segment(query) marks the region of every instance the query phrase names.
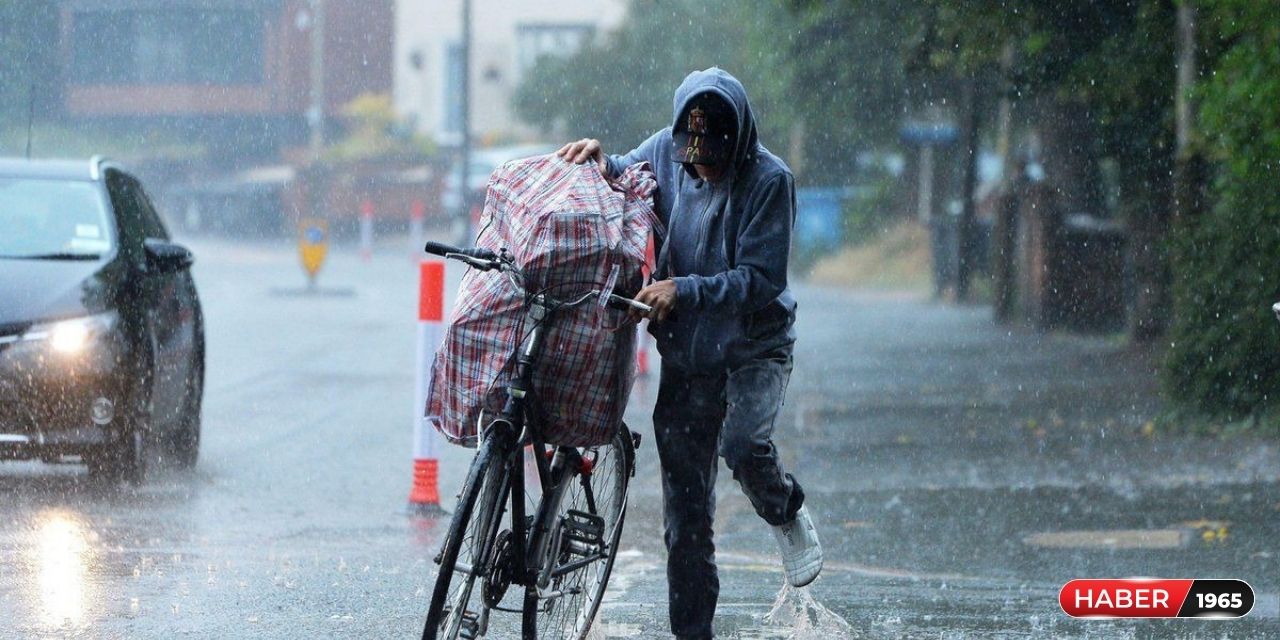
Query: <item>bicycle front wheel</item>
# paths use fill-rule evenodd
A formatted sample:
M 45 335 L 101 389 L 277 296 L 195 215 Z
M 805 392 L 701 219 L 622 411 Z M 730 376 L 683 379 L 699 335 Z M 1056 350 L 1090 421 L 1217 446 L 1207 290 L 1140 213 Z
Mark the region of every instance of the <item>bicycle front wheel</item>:
M 609 444 L 580 449 L 582 456 L 589 464 L 587 471 L 570 475 L 561 500 L 558 505 L 542 559 L 544 574 L 550 579 L 540 594 L 537 585 L 526 587 L 523 618 L 525 635 L 546 639 L 581 639 L 585 638 L 599 610 L 618 549 L 625 514 L 628 484 L 632 471 L 634 449 L 629 430 L 623 428 L 615 435 Z
M 488 438 L 479 447 L 460 495 L 444 546 L 439 557 L 439 570 L 422 636 L 423 640 L 453 640 L 461 635 L 478 638 L 487 622 L 488 611 L 479 588 L 475 588 L 477 578 L 483 575 L 493 549 L 503 511 L 502 507 L 508 488 L 504 450 Z

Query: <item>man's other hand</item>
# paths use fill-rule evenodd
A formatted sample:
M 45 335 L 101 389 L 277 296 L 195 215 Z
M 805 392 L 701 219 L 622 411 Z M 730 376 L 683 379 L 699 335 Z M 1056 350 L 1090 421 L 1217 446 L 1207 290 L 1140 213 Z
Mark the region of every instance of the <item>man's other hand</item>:
M 568 161 L 579 164 L 583 163 L 590 159 L 594 159 L 603 173 L 607 173 L 607 166 L 600 142 L 596 139 L 585 138 L 578 141 L 569 143 L 565 145 L 556 152 L 558 156 Z
M 673 280 L 661 280 L 653 283 L 641 290 L 633 299 L 652 307 L 652 311 L 648 316 L 650 320 L 657 322 L 663 322 L 676 307 L 676 286 Z M 633 314 L 638 318 L 640 314 Z

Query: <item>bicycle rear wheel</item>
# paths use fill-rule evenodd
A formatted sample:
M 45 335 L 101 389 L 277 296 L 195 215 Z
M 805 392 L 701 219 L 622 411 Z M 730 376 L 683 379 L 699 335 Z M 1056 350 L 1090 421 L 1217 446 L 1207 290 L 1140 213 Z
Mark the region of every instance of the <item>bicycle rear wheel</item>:
M 481 589 L 476 589 L 476 581 L 483 573 L 493 549 L 503 511 L 503 500 L 508 492 L 505 449 L 487 438 L 479 447 L 460 495 L 444 546 L 439 557 L 439 570 L 422 636 L 423 640 L 452 640 L 465 633 L 465 637 L 478 637 L 487 620 L 488 611 L 484 604 Z
M 586 636 L 600 607 L 617 552 L 625 514 L 628 484 L 632 471 L 634 449 L 629 430 L 624 428 L 606 445 L 580 449 L 583 459 L 590 461 L 589 472 L 571 474 L 552 521 L 555 525 L 549 533 L 542 559 L 544 570 L 550 572 L 550 581 L 541 598 L 535 585 L 526 587 L 523 619 L 526 638 L 532 631 L 537 638 L 582 640 Z

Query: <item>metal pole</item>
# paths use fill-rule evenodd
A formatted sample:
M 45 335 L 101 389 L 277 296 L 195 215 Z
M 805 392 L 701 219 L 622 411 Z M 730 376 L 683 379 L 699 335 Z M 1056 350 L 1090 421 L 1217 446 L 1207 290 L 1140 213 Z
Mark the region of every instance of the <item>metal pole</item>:
M 967 79 L 964 88 L 964 100 L 966 112 L 965 133 L 965 156 L 962 211 L 955 238 L 957 250 L 956 295 L 958 301 L 967 301 L 972 274 L 976 269 L 977 257 L 974 244 L 976 211 L 977 169 L 979 150 L 979 130 L 980 123 L 978 78 L 974 76 Z
M 32 81 L 29 88 L 29 93 L 28 97 L 29 101 L 28 123 L 26 140 L 25 155 L 27 159 L 31 159 L 32 139 L 32 131 L 35 107 L 35 94 L 36 90 L 34 81 Z
M 307 118 L 310 129 L 310 148 L 313 160 L 318 159 L 322 152 L 324 144 L 324 43 L 325 17 L 324 0 L 309 0 L 312 11 L 310 77 L 310 107 Z
M 462 70 L 460 87 L 461 113 L 460 177 L 459 188 L 460 198 L 455 223 L 459 233 L 459 245 L 468 246 L 474 242 L 470 227 L 470 217 L 471 195 L 469 187 L 469 177 L 471 142 L 470 111 L 471 101 L 470 92 L 472 35 L 471 30 L 471 0 L 463 0 L 462 9 L 462 40 L 461 44 Z
M 1177 10 L 1177 46 L 1175 112 L 1175 127 L 1177 151 L 1181 154 L 1191 146 L 1194 117 L 1194 105 L 1191 94 L 1196 78 L 1197 67 L 1196 52 L 1196 7 L 1192 2 L 1179 3 Z
M 931 143 L 927 141 L 921 145 L 919 154 L 917 212 L 919 222 L 926 225 L 932 222 L 932 207 L 934 168 L 933 157 L 933 148 Z

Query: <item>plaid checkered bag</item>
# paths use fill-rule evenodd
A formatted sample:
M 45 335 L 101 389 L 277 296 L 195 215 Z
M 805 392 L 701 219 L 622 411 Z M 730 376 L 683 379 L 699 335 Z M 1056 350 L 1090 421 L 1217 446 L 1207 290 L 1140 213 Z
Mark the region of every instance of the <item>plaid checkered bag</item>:
M 593 164 L 574 164 L 549 155 L 508 162 L 494 172 L 490 179 L 476 246 L 511 252 L 525 277 L 523 292 L 501 273 L 470 270 L 463 278 L 442 346 L 433 364 L 426 414 L 449 441 L 474 447 L 481 423 L 501 411 L 514 371 L 514 352 L 532 327 L 525 326 L 525 295 L 540 293 L 565 302 L 605 286 L 612 271 L 617 270 L 615 292 L 631 296 L 643 286 L 647 237 L 660 224 L 654 211 L 655 177 L 645 162 L 628 168 L 617 180 L 606 180 Z M 635 375 L 635 330 L 622 311 L 604 308 L 593 301 L 556 312 L 547 327 L 533 382 L 533 402 L 527 405 L 536 412 L 548 444 L 585 447 L 607 442 L 620 424 Z

